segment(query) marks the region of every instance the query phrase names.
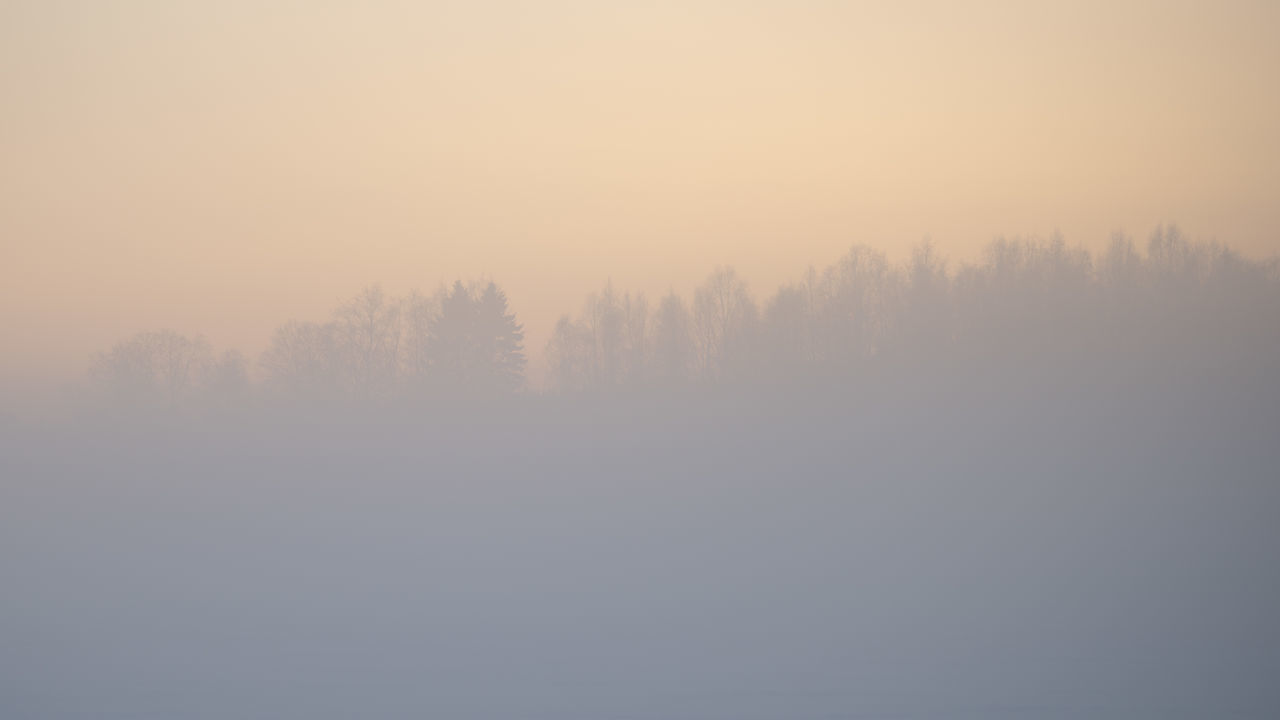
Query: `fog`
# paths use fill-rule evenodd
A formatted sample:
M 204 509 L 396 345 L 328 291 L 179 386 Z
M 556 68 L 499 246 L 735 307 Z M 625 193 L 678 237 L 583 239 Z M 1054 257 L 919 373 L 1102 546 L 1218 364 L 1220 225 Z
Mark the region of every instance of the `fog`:
M 147 719 L 738 720 L 1280 718 L 1280 380 L 1280 2 L 1155 0 L 836 2 L 812 0 L 682 0 L 678 2 L 0 0 L 0 720 Z
M 39 411 L 6 409 L 0 434 L 0 714 L 7 718 L 794 718 L 1272 718 L 1280 711 L 1280 481 L 1280 267 L 1162 226 L 1139 241 L 1119 234 L 1093 253 L 1060 237 L 997 239 L 966 263 L 925 242 L 900 262 L 862 245 L 775 288 L 751 288 L 731 266 L 712 267 L 690 293 L 646 296 L 606 281 L 559 321 L 544 348 L 526 345 L 519 311 L 495 277 L 398 297 L 373 285 L 319 318 L 281 319 L 260 355 L 214 346 L 196 333 L 153 329 L 102 347 L 82 381 Z M 525 378 L 530 356 L 542 356 L 547 381 L 535 388 Z

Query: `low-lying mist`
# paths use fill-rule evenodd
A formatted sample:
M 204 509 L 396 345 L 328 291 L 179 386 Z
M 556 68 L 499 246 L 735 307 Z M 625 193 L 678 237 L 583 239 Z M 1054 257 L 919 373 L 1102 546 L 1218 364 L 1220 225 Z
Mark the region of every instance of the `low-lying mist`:
M 1122 236 L 1097 255 L 1055 239 L 995 241 L 978 264 L 949 267 L 935 247 L 922 244 L 902 267 L 864 246 L 766 296 L 754 296 L 731 268 L 717 268 L 692 295 L 649 298 L 606 285 L 560 322 L 539 357 L 545 377 L 530 383 L 522 325 L 498 283 L 462 284 L 398 299 L 371 287 L 323 321 L 285 321 L 259 358 L 212 348 L 197 336 L 162 330 L 129 337 L 98 355 L 86 379 L 53 410 L 0 414 L 0 714 L 6 718 L 693 718 L 1273 718 L 1280 707 L 1280 268 L 1160 228 L 1142 250 Z

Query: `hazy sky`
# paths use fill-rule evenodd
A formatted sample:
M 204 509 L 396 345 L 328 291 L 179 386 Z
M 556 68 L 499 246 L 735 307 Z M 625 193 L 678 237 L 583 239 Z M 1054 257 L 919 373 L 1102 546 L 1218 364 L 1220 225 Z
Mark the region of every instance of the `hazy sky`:
M 1280 250 L 1280 2 L 859 3 L 847 2 L 332 2 L 6 2 L 0 9 L 0 380 L 11 383 L 80 373 L 92 352 L 138 330 L 167 326 L 256 354 L 286 318 L 322 319 L 336 303 L 376 280 L 394 293 L 487 274 L 503 285 L 530 332 L 530 354 L 539 355 L 552 322 L 610 276 L 621 287 L 687 292 L 715 263 L 732 262 L 761 293 L 861 241 L 899 256 L 927 234 L 953 259 L 965 259 L 995 235 L 1062 233 L 1095 248 L 1116 228 L 1143 238 L 1157 222 L 1177 221 L 1192 237 L 1221 239 L 1254 256 Z

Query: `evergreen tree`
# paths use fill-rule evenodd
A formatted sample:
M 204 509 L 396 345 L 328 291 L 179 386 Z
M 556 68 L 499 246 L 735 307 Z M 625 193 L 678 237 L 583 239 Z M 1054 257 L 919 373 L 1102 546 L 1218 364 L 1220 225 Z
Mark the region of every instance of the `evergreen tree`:
M 523 385 L 526 359 L 523 349 L 523 327 L 509 310 L 506 295 L 491 281 L 481 293 L 477 303 L 476 323 L 477 327 L 475 347 L 477 353 L 476 362 L 483 385 L 491 389 L 506 392 L 518 390 Z
M 457 280 L 450 291 L 442 293 L 439 312 L 432 323 L 428 332 L 427 343 L 428 362 L 433 376 L 444 385 L 456 388 L 465 387 L 471 384 L 475 320 L 476 313 L 471 294 L 461 282 Z
M 440 309 L 428 331 L 426 349 L 431 372 L 438 382 L 453 390 L 513 392 L 523 384 L 526 359 L 523 350 L 523 327 L 509 310 L 506 295 L 492 281 L 478 294 L 459 282 L 440 298 Z

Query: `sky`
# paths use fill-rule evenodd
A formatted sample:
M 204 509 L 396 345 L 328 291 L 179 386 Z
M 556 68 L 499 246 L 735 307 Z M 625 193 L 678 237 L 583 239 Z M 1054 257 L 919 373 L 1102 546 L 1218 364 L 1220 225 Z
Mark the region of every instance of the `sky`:
M 995 236 L 1063 234 L 1071 242 L 1098 248 L 1117 229 L 1142 240 L 1157 223 L 1176 222 L 1193 238 L 1218 239 L 1254 257 L 1280 253 L 1280 2 L 856 2 L 685 0 L 678 2 L 229 2 L 8 0 L 0 4 L 0 384 L 19 385 L 61 380 L 82 374 L 92 354 L 141 329 L 172 328 L 256 355 L 285 319 L 324 319 L 334 306 L 375 281 L 394 294 L 482 276 L 502 284 L 528 330 L 530 354 L 538 356 L 555 320 L 606 282 L 655 295 L 688 291 L 717 264 L 733 264 L 760 295 L 862 242 L 901 258 L 926 236 L 955 264 L 974 257 Z

